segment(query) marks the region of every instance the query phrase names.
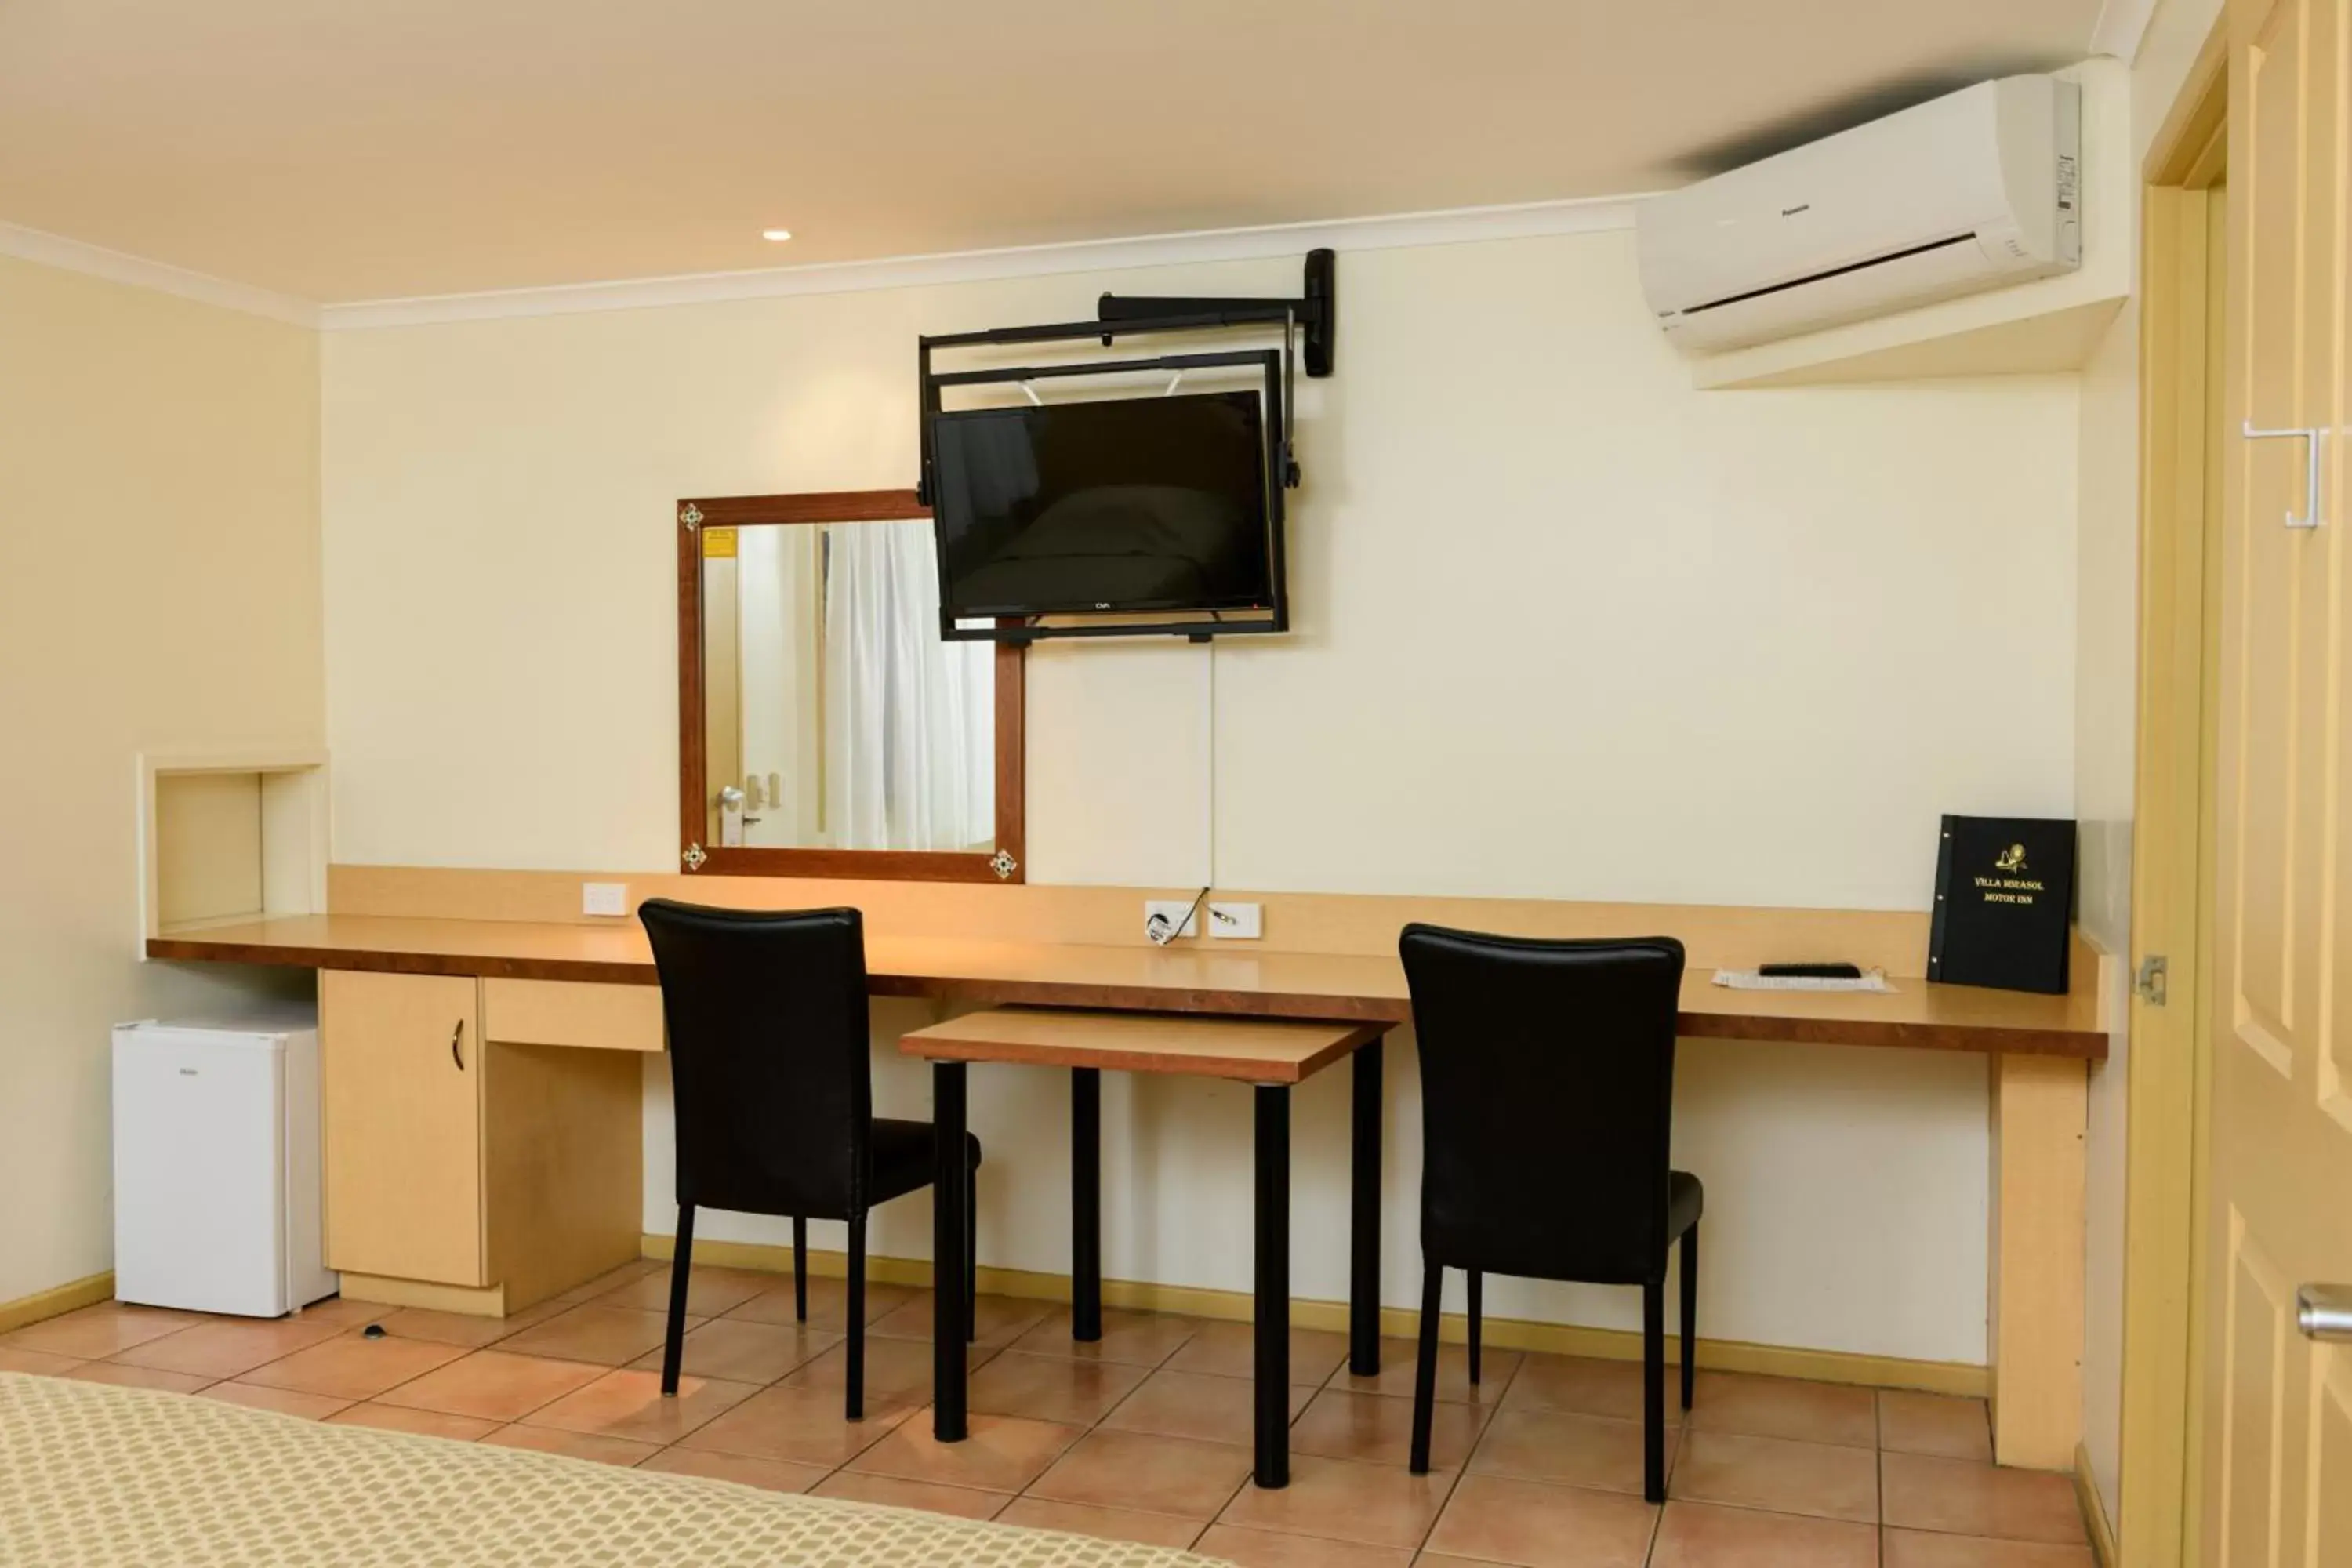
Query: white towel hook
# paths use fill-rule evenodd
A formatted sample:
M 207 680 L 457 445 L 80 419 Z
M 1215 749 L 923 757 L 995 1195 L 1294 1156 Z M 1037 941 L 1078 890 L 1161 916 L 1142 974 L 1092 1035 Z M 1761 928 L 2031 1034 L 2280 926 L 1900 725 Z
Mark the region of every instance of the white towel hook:
M 2328 433 L 2327 427 L 2259 429 L 2247 420 L 2242 428 L 2243 438 L 2251 441 L 2299 438 L 2306 443 L 2306 511 L 2299 516 L 2291 510 L 2284 517 L 2284 527 L 2296 530 L 2313 530 L 2321 526 L 2321 479 L 2322 445 Z

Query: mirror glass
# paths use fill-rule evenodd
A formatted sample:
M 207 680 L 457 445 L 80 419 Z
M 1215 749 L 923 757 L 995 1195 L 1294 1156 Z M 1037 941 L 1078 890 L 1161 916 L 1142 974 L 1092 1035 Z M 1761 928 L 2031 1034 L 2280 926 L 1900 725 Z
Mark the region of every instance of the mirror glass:
M 940 639 L 936 556 L 929 520 L 707 527 L 700 531 L 707 844 L 726 847 L 992 853 L 995 847 L 993 644 Z

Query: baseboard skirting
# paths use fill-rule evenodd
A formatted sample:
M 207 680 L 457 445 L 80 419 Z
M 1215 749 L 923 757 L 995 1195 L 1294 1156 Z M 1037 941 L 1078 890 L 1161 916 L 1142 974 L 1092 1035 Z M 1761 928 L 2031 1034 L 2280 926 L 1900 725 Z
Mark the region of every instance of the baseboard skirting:
M 1982 1366 L 1700 1338 L 1697 1364 L 1706 1369 L 1978 1397 L 1989 1396 L 1991 1373 Z M 1484 1342 L 1491 1347 L 1614 1360 L 1639 1360 L 1643 1342 L 1639 1332 L 1491 1317 L 1484 1319 Z M 1101 1298 L 1107 1307 L 1246 1321 L 1253 1317 L 1253 1298 L 1246 1292 L 1106 1279 Z M 1023 1299 L 1067 1302 L 1072 1295 L 1069 1276 L 982 1265 L 976 1272 L 982 1292 Z M 787 1246 L 697 1239 L 692 1255 L 699 1264 L 791 1274 L 793 1250 Z M 867 1278 L 874 1282 L 927 1288 L 933 1282 L 929 1261 L 870 1256 Z M 1293 1300 L 1292 1321 L 1295 1327 L 1343 1332 L 1348 1327 L 1348 1306 L 1340 1301 Z M 1418 1332 L 1418 1312 L 1411 1308 L 1382 1307 L 1383 1335 L 1408 1339 Z M 814 1277 L 841 1278 L 847 1272 L 845 1253 L 811 1247 L 809 1273 Z M 674 1237 L 648 1234 L 642 1238 L 643 1256 L 666 1261 L 674 1255 Z M 1441 1321 L 1440 1338 L 1457 1344 L 1466 1339 L 1466 1319 L 1449 1313 Z M 1668 1334 L 1668 1361 L 1679 1361 L 1679 1337 Z
M 2086 1446 L 2077 1444 L 2074 1476 L 2079 1506 L 2099 1568 L 2116 1568 L 2120 1562 L 2119 1547 L 2097 1485 Z
M 0 1302 L 0 1332 L 5 1332 L 92 1304 L 113 1299 L 115 1276 L 110 1269 L 6 1302 Z

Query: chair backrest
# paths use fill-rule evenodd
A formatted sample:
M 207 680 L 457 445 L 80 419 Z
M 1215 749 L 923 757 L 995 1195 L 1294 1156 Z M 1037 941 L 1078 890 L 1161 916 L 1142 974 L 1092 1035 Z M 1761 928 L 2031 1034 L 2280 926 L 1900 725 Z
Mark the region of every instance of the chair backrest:
M 863 1209 L 871 1123 L 871 1063 L 862 919 L 855 909 L 773 913 L 720 910 L 656 899 L 640 906 L 661 984 L 672 1079 L 678 1202 L 726 1209 L 843 1219 Z
M 1404 929 L 1400 946 L 1411 989 L 1421 1068 L 1424 1137 L 1422 1222 L 1425 1258 L 1433 1264 L 1530 1277 L 1632 1284 L 1661 1277 L 1664 1268 L 1675 1032 L 1685 952 L 1676 940 L 1544 941 L 1486 935 L 1416 924 Z

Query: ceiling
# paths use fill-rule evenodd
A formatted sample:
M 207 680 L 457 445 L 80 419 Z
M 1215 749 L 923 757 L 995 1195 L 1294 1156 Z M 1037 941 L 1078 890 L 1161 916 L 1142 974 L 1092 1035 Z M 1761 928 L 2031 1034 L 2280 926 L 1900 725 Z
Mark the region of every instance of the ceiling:
M 1988 75 L 2067 64 L 2090 51 L 2098 0 L 0 0 L 0 220 L 317 301 L 345 301 L 922 254 L 1627 193 L 1679 183 Z M 795 232 L 783 246 L 759 237 L 771 226 Z

